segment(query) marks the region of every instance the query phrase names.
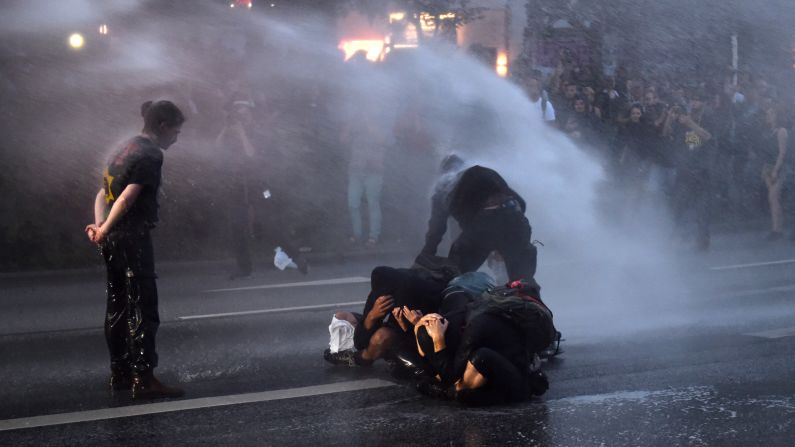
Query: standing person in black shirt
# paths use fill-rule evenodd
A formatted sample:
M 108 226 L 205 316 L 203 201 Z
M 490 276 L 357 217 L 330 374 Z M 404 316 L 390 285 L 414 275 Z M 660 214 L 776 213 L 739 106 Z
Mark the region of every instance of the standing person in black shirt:
M 125 142 L 113 156 L 104 172 L 104 184 L 97 194 L 94 205 L 95 223 L 87 226 L 85 230 L 90 240 L 100 246 L 107 270 L 107 309 L 105 321 L 105 335 L 110 353 L 111 367 L 110 388 L 116 391 L 131 390 L 133 399 L 178 397 L 184 394 L 182 390 L 165 386 L 154 377 L 153 371 L 158 361 L 155 345 L 155 337 L 159 326 L 158 301 L 152 242 L 150 232 L 158 220 L 158 190 L 160 185 L 163 152 L 176 142 L 185 118 L 179 108 L 169 101 L 148 102 L 140 108 L 145 122 L 142 133 Z
M 537 250 L 531 242 L 532 229 L 525 215 L 526 203 L 505 181 L 496 171 L 480 166 L 473 166 L 457 174 L 448 173 L 439 184 L 432 198 L 431 216 L 424 246 L 418 258 L 418 264 L 423 257 L 434 256 L 447 228 L 448 217 L 452 216 L 460 225 L 462 232 L 452 245 L 448 257 L 463 273 L 475 271 L 480 267 L 492 251 L 496 251 L 503 257 L 510 280 L 524 279 L 533 283 L 537 261 Z M 448 163 L 451 156 L 442 163 Z
M 677 107 L 672 108 L 666 121 L 664 129 L 664 136 L 670 136 L 677 160 L 677 170 L 674 191 L 673 209 L 675 222 L 681 226 L 685 224 L 685 216 L 688 212 L 692 213 L 696 226 L 696 248 L 701 251 L 706 251 L 710 244 L 710 232 L 709 223 L 712 201 L 711 197 L 712 193 L 711 173 L 716 155 L 716 140 L 713 136 L 716 127 L 712 116 L 705 110 L 707 96 L 702 92 L 695 92 L 690 98 L 690 113 L 686 113 Z

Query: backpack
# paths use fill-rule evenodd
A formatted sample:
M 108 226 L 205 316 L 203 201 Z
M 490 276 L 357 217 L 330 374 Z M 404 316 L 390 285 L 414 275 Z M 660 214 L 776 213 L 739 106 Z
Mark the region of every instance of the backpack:
M 530 356 L 541 352 L 551 345 L 558 335 L 553 323 L 553 314 L 540 298 L 538 286 L 521 280 L 483 292 L 477 300 L 470 304 L 470 309 L 467 319 L 467 324 L 480 315 L 487 314 L 496 316 L 512 324 L 523 335 L 527 352 Z

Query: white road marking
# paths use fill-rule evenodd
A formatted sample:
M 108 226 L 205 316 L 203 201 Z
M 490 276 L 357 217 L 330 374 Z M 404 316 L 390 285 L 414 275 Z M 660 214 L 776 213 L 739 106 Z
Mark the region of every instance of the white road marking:
M 763 262 L 731 265 L 724 266 L 710 267 L 710 270 L 716 271 L 725 270 L 730 270 L 747 268 L 760 267 L 774 265 L 790 264 L 795 263 L 795 259 L 787 259 L 783 260 Z
M 273 313 L 307 310 L 334 308 L 357 305 L 363 305 L 366 301 L 359 301 L 355 302 L 336 303 L 317 305 L 299 306 L 282 308 L 254 310 L 233 312 L 202 315 L 179 316 L 175 319 L 180 320 L 190 320 L 214 318 L 251 315 Z
M 238 291 L 248 290 L 271 289 L 281 288 L 300 287 L 331 285 L 355 284 L 362 283 L 369 283 L 371 278 L 359 277 L 348 277 L 346 278 L 337 278 L 322 280 L 289 283 L 273 284 L 232 288 L 206 290 L 205 293 L 212 293 Z
M 790 327 L 788 328 L 784 328 L 771 330 L 744 334 L 746 335 L 763 338 L 774 339 L 795 336 L 795 327 Z
M 755 289 L 744 291 L 733 292 L 724 294 L 727 296 L 734 297 L 744 297 L 749 296 L 762 295 L 767 293 L 784 292 L 795 291 L 795 285 L 789 285 L 785 286 L 780 286 L 761 289 Z
M 5 420 L 0 421 L 0 432 L 4 431 L 103 420 L 163 413 L 270 401 L 322 395 L 342 392 L 362 390 L 394 386 L 395 383 L 377 379 L 360 380 L 280 390 L 243 394 L 171 401 L 66 413 Z

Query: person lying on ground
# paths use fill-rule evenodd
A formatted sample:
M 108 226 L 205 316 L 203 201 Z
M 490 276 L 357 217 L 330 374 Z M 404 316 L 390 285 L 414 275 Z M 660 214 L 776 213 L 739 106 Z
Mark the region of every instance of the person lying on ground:
M 537 354 L 552 343 L 556 335 L 550 310 L 529 290 L 519 294 L 521 283 L 513 286 L 491 290 L 470 301 L 464 325 L 459 336 L 451 328 L 451 321 L 439 314 L 428 314 L 422 317 L 415 327 L 416 344 L 420 355 L 428 361 L 433 379 L 418 385 L 420 391 L 430 395 L 452 397 L 467 405 L 483 405 L 518 402 L 544 393 L 548 387 L 547 379 L 537 368 Z M 465 297 L 457 295 L 462 302 Z

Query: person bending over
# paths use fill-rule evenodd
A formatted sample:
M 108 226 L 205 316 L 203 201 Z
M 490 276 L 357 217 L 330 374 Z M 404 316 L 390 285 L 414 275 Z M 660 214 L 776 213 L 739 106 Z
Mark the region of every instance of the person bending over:
M 456 174 L 452 171 L 446 174 L 439 183 L 432 197 L 432 209 L 424 246 L 417 258 L 417 262 L 428 256 L 434 256 L 447 229 L 447 219 L 452 216 L 458 223 L 462 232 L 450 247 L 449 258 L 463 273 L 476 271 L 493 251 L 497 251 L 504 259 L 510 281 L 523 279 L 533 283 L 537 261 L 537 248 L 531 243 L 532 229 L 525 215 L 527 205 L 520 195 L 510 188 L 504 179 L 495 170 L 475 165 Z M 443 164 L 448 166 L 451 162 L 447 158 Z

